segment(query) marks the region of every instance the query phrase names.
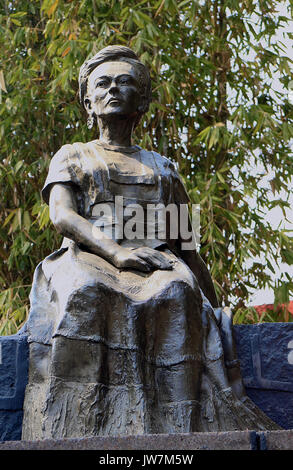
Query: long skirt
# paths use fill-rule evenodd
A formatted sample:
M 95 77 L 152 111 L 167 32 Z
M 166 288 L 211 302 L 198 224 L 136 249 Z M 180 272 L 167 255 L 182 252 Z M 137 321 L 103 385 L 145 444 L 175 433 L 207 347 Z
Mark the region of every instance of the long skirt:
M 213 310 L 199 288 L 196 278 L 186 264 L 168 249 L 164 249 L 165 256 L 173 260 L 173 270 L 155 270 L 149 274 L 129 269 L 118 269 L 102 258 L 82 250 L 72 242 L 69 247 L 58 250 L 44 260 L 36 269 L 31 294 L 31 309 L 27 327 L 30 350 L 29 382 L 26 389 L 22 440 L 37 439 L 165 433 L 182 433 L 198 431 L 219 431 L 238 429 L 273 429 L 274 425 L 247 397 L 237 398 L 230 386 L 225 366 L 222 340 Z

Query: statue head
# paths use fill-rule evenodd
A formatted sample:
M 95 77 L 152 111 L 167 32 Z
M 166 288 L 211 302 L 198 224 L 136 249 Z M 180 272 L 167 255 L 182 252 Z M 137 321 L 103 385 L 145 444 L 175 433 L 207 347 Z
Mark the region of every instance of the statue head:
M 127 86 L 127 74 L 130 80 L 133 80 L 134 93 L 125 94 L 125 99 L 130 99 L 129 108 L 134 107 L 134 125 L 137 125 L 141 117 L 148 109 L 151 98 L 151 82 L 148 70 L 139 60 L 136 54 L 130 48 L 118 45 L 115 46 L 109 46 L 103 49 L 90 59 L 84 62 L 80 69 L 79 78 L 79 93 L 81 103 L 91 117 L 95 118 L 97 117 L 92 109 L 93 101 L 95 90 L 94 83 L 97 75 L 97 82 L 100 78 L 99 75 L 104 75 L 104 69 L 106 74 L 114 75 L 121 70 L 121 76 Z M 118 113 L 118 106 L 113 97 L 111 104 L 114 112 L 115 105 Z M 101 89 L 103 86 L 107 87 L 107 83 L 99 81 L 98 85 Z

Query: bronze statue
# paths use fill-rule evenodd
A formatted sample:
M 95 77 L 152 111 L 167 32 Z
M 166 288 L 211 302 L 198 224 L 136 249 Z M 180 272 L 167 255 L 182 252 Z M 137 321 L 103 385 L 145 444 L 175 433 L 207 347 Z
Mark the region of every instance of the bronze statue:
M 278 428 L 245 395 L 233 349 L 229 341 L 229 330 L 217 315 L 217 300 L 209 273 L 196 251 L 182 250 L 182 240 L 159 236 L 158 224 L 152 226 L 154 237 L 128 238 L 123 236 L 123 225 L 130 221 L 130 209 L 138 205 L 146 212 L 148 205 L 187 204 L 188 196 L 173 164 L 165 157 L 131 144 L 132 131 L 148 108 L 151 97 L 150 77 L 147 70 L 132 50 L 123 46 L 108 46 L 82 65 L 79 78 L 81 102 L 88 114 L 88 125 L 99 127 L 99 139 L 90 142 L 65 145 L 54 155 L 42 193 L 45 201 L 49 204 L 51 220 L 64 239 L 62 246 L 40 263 L 36 269 L 32 287 L 30 316 L 26 326 L 30 344 L 30 370 L 24 408 L 23 439 L 31 439 L 226 430 L 237 429 L 269 429 Z M 123 211 L 122 224 L 117 213 L 119 208 Z

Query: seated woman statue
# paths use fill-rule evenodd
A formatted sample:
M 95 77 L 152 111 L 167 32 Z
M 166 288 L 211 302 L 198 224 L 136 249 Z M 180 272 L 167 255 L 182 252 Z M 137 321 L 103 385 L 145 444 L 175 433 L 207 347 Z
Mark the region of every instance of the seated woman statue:
M 151 96 L 150 78 L 147 70 L 132 50 L 123 46 L 108 46 L 82 65 L 79 78 L 81 103 L 87 111 L 89 125 L 98 124 L 99 140 L 65 145 L 53 156 L 42 194 L 45 201 L 49 205 L 51 221 L 64 238 L 62 246 L 39 264 L 36 269 L 30 298 L 31 308 L 26 328 L 30 345 L 30 368 L 24 406 L 23 439 L 31 439 L 229 430 L 236 429 L 273 429 L 278 427 L 248 399 L 239 380 L 231 384 L 231 374 L 228 369 L 234 362 L 227 363 L 223 335 L 213 308 L 217 302 L 212 282 L 206 267 L 196 251 L 182 249 L 182 238 L 173 239 L 167 231 L 164 238 L 156 221 L 152 227 L 153 237 L 146 236 L 147 221 L 141 220 L 144 237 L 125 237 L 124 227 L 131 222 L 132 207 L 139 206 L 145 214 L 148 207 L 187 204 L 188 198 L 174 165 L 166 158 L 152 151 L 147 151 L 131 143 L 133 130 L 148 108 Z

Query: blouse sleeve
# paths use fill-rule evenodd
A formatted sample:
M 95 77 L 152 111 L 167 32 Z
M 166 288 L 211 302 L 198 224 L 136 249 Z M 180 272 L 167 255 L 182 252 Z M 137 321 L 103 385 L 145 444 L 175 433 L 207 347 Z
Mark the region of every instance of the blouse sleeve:
M 174 189 L 174 196 L 175 202 L 177 205 L 182 204 L 187 204 L 191 201 L 190 200 L 189 196 L 181 178 L 176 170 L 175 170 L 173 179 Z
M 79 182 L 75 172 L 73 168 L 71 155 L 73 145 L 68 144 L 61 147 L 59 151 L 54 155 L 50 163 L 49 170 L 47 177 L 41 192 L 44 201 L 49 205 L 50 192 L 53 184 L 58 183 L 70 183 L 75 186 L 79 186 Z

